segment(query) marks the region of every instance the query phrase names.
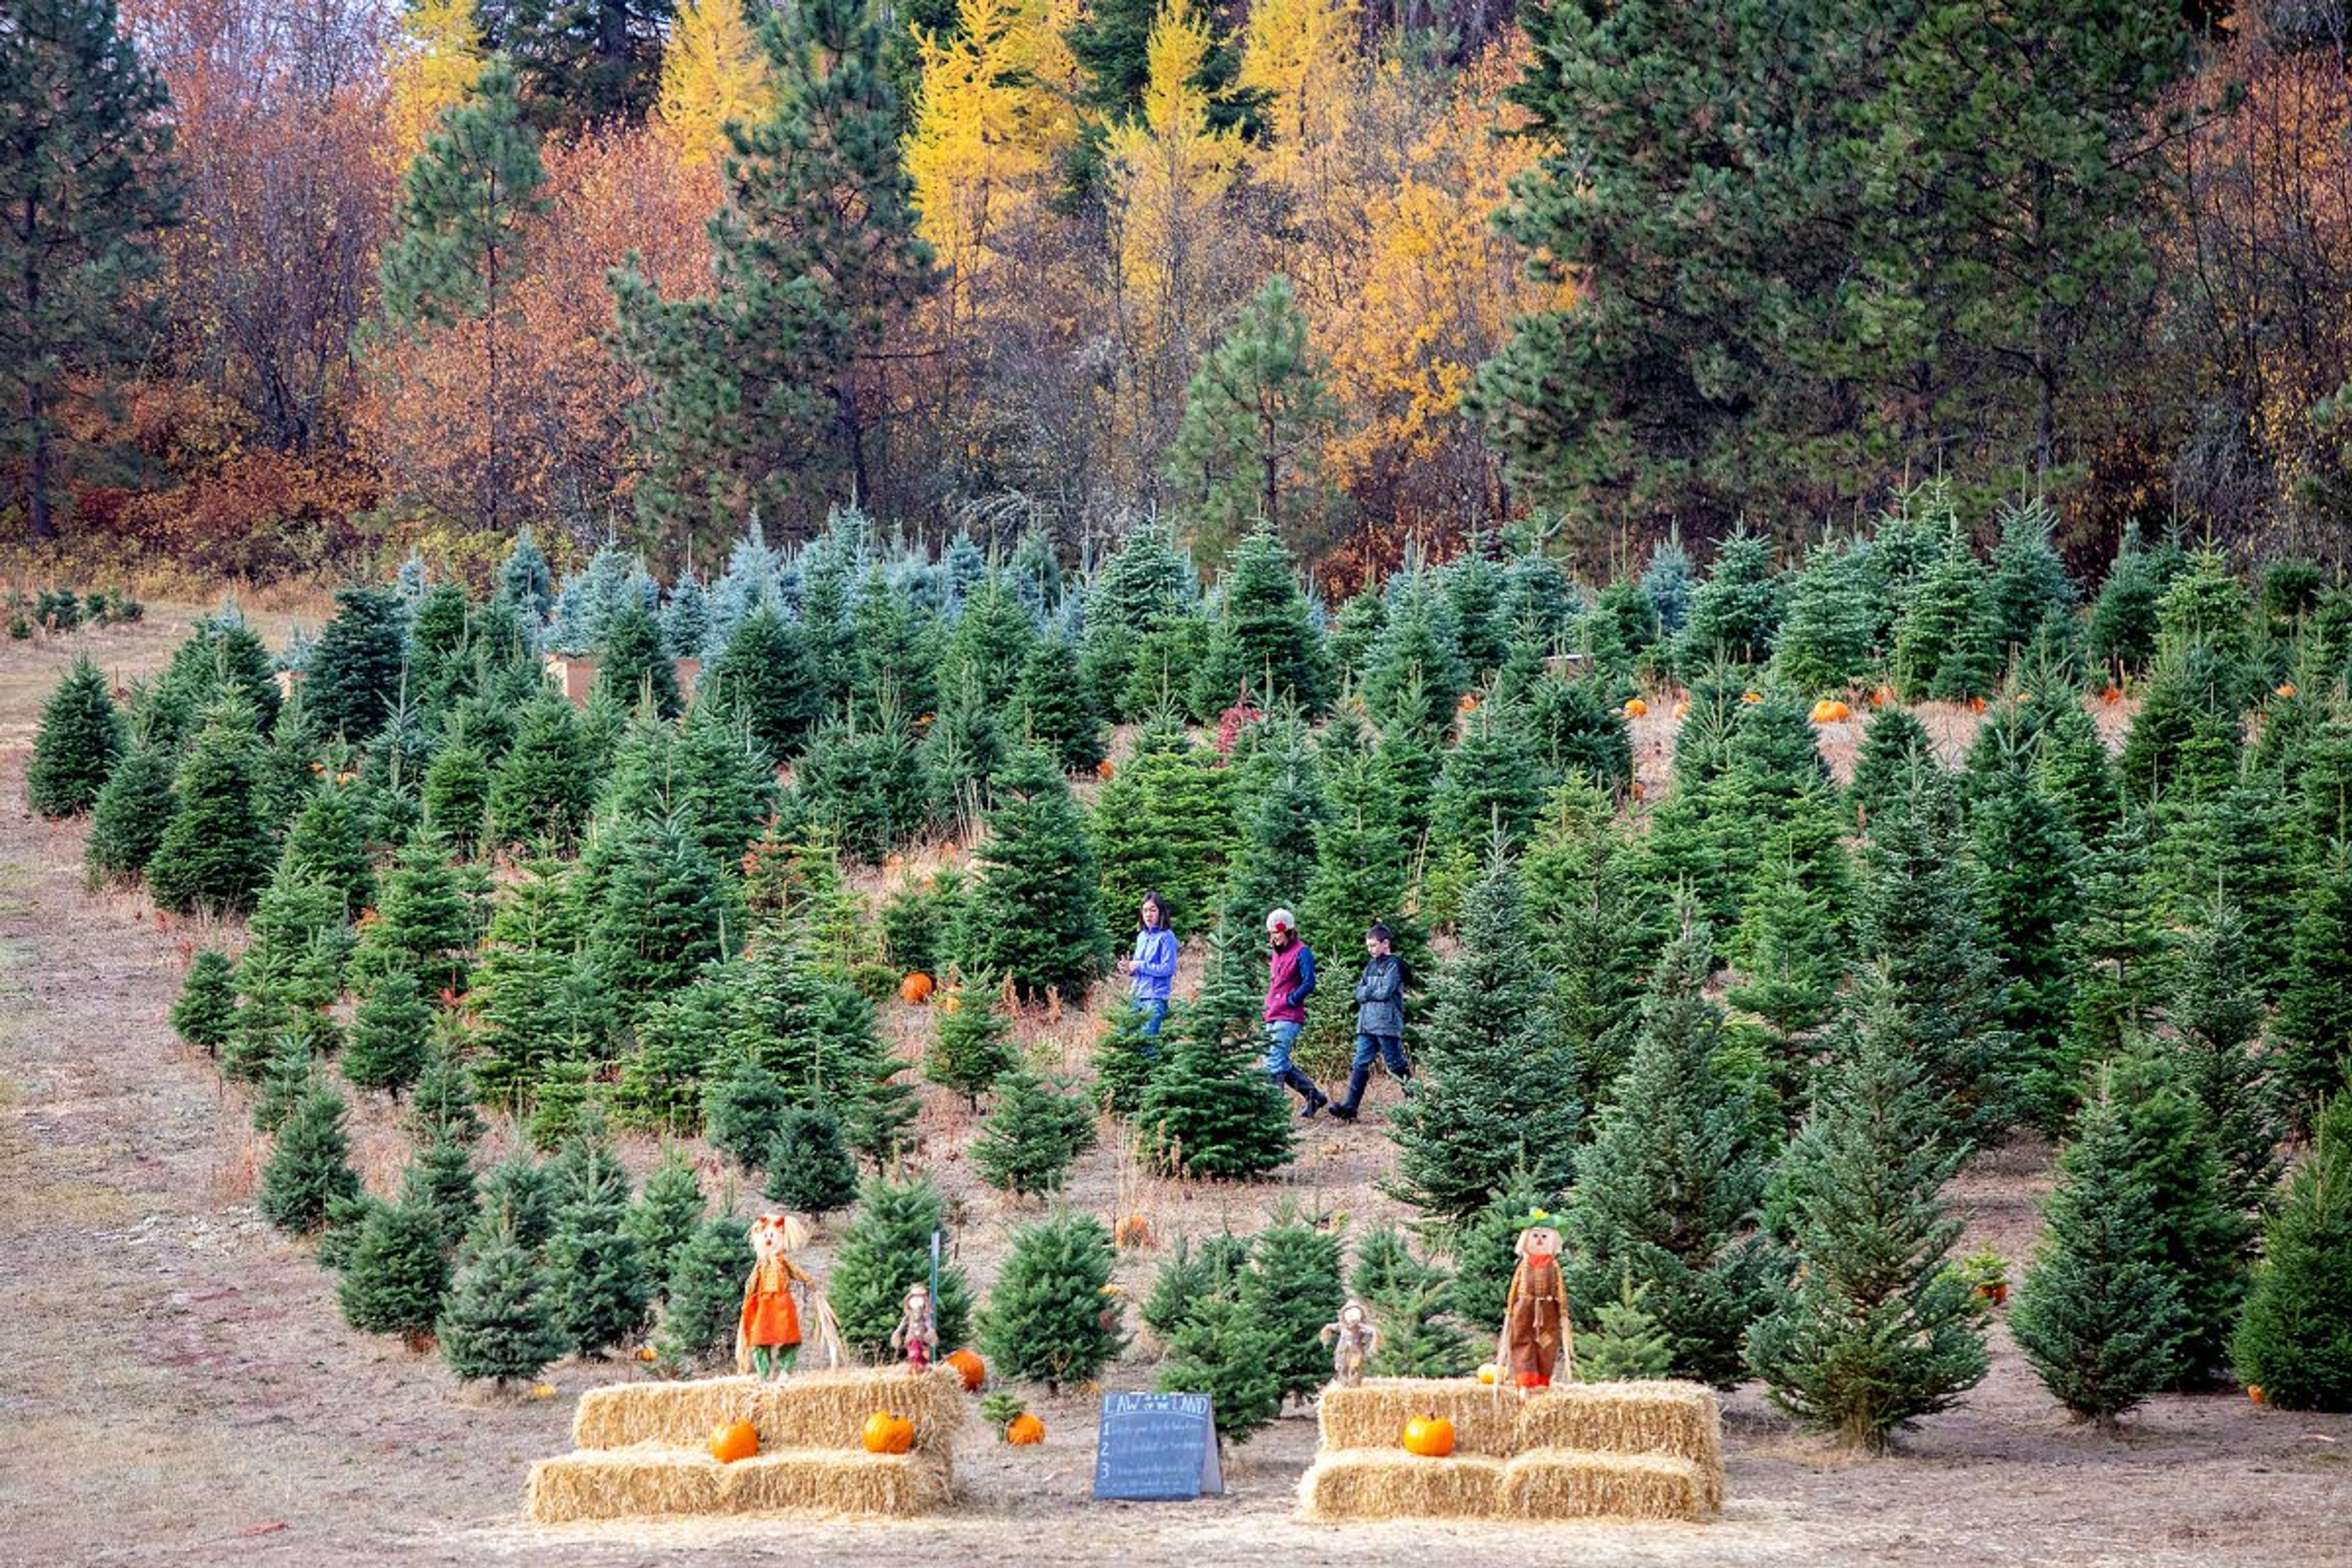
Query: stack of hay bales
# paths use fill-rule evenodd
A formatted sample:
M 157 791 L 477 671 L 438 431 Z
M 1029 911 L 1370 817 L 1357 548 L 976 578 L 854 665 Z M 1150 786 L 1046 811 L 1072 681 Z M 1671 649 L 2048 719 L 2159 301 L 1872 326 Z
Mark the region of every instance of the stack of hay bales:
M 1523 1403 L 1516 1390 L 1469 1380 L 1373 1379 L 1353 1388 L 1328 1387 L 1320 1401 L 1321 1450 L 1301 1482 L 1302 1510 L 1310 1518 L 1335 1521 L 1422 1517 L 1546 1520 L 1608 1518 L 1696 1521 L 1713 1517 L 1721 1508 L 1724 1486 L 1718 1405 L 1712 1392 L 1693 1383 L 1658 1382 L 1559 1385 Z M 1407 1421 L 1424 1415 L 1451 1420 L 1456 1436 L 1454 1456 L 1435 1459 L 1405 1453 L 1400 1438 Z
M 945 1505 L 952 1496 L 952 1447 L 967 1406 L 960 1375 L 943 1366 L 918 1375 L 903 1370 L 808 1373 L 774 1384 L 748 1377 L 610 1386 L 585 1393 L 574 1412 L 574 1453 L 536 1463 L 529 1481 L 529 1514 L 535 1522 L 772 1512 L 908 1516 Z M 911 1423 L 914 1440 L 905 1455 L 869 1455 L 863 1447 L 864 1424 L 877 1411 L 896 1414 Z M 761 1452 L 723 1465 L 708 1451 L 713 1428 L 740 1419 L 753 1423 Z

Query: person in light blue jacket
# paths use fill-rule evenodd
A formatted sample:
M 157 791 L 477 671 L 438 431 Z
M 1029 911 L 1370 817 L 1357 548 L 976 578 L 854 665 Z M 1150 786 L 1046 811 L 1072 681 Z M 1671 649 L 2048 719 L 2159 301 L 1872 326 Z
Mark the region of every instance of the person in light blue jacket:
M 1130 977 L 1132 999 L 1143 1016 L 1142 1032 L 1147 1039 L 1156 1039 L 1168 1011 L 1173 978 L 1177 967 L 1179 944 L 1168 924 L 1164 902 L 1156 889 L 1144 894 L 1131 956 L 1120 960 L 1120 971 Z

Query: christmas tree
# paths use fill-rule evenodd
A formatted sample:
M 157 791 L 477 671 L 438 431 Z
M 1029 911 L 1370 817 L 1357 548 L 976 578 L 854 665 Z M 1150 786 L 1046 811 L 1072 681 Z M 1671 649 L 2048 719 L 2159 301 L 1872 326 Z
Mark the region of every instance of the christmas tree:
M 423 1069 L 430 1046 L 433 1014 L 415 976 L 404 970 L 393 970 L 377 979 L 359 1005 L 342 1058 L 343 1074 L 356 1088 L 384 1090 L 396 1095 L 413 1085 Z
M 1863 682 L 1874 669 L 1881 604 L 1887 590 L 1867 545 L 1858 541 L 1825 540 L 1814 548 L 1802 570 L 1796 576 L 1789 597 L 1787 614 L 1774 644 L 1773 668 L 1779 679 L 1803 696 L 1827 696 Z
M 703 962 L 720 955 L 730 900 L 723 872 L 677 821 L 667 821 L 637 823 L 620 829 L 611 873 L 594 912 L 589 940 L 598 971 L 624 1016 L 633 1014 L 661 995 L 688 984 Z
M 1179 1235 L 1170 1254 L 1155 1272 L 1151 1288 L 1141 1305 L 1140 1314 L 1146 1326 L 1164 1342 L 1191 1321 L 1202 1303 L 1213 1298 L 1236 1301 L 1246 1275 L 1251 1248 L 1250 1240 L 1225 1232 L 1212 1237 L 1196 1250 L 1188 1236 Z
M 1023 994 L 1036 998 L 1055 989 L 1069 1003 L 1081 1001 L 1108 958 L 1108 943 L 1095 900 L 1096 868 L 1081 816 L 1066 782 L 1053 763 L 1034 752 L 1023 751 L 994 779 L 997 805 L 988 816 L 989 837 L 977 852 L 978 868 L 954 945 L 968 970 L 1003 973 Z
M 608 622 L 599 648 L 595 683 L 633 711 L 648 702 L 654 714 L 664 720 L 676 720 L 684 710 L 674 665 L 652 611 L 640 599 L 624 604 Z
M 1791 1215 L 1799 1274 L 1748 1332 L 1745 1359 L 1783 1409 L 1850 1447 L 1884 1452 L 1898 1429 L 1949 1405 L 1987 1373 L 1986 1350 L 1971 1319 L 1970 1286 L 1944 1262 L 1962 1226 L 1940 1196 L 1969 1152 L 1940 1134 L 1947 1110 L 1936 1086 L 1923 1072 L 1877 975 L 1865 979 L 1862 1021 L 1831 1047 L 1837 1067 L 1776 1174 L 1779 1203 Z
M 2063 1110 L 2024 1100 L 2030 1084 L 2055 1080 L 2068 1056 L 2067 1042 L 2074 996 L 2073 934 L 2083 906 L 2079 879 L 2084 849 L 2061 810 L 2040 791 L 2024 755 L 2012 753 L 1986 784 L 1969 814 L 1969 859 L 1986 950 L 1998 961 L 2008 982 L 1997 1019 L 2010 1038 L 2010 1075 L 2021 1110 L 2045 1127 L 2057 1126 Z
M 823 694 L 809 662 L 807 635 L 800 626 L 784 618 L 772 605 L 762 603 L 735 627 L 702 683 L 744 721 L 768 753 L 781 760 L 795 757 L 824 714 Z
M 961 607 L 948 642 L 942 672 L 950 689 L 970 682 L 988 707 L 1000 710 L 1013 699 L 1037 636 L 1034 626 L 1003 576 L 993 572 L 977 584 Z
M 1589 1145 L 1577 1155 L 1575 1192 L 1563 1225 L 1570 1300 L 1599 1300 L 1630 1271 L 1636 1286 L 1654 1290 L 1649 1309 L 1672 1341 L 1676 1374 L 1721 1385 L 1738 1376 L 1740 1339 L 1764 1306 L 1768 1258 L 1750 1232 L 1763 1192 L 1764 1164 L 1754 1133 L 1756 1116 L 1742 1091 L 1716 1068 L 1723 1016 L 1704 990 L 1712 967 L 1708 931 L 1685 910 L 1684 927 L 1663 952 L 1645 997 L 1629 1065 Z
M 2009 1321 L 2014 1338 L 2045 1386 L 2078 1419 L 2095 1419 L 2104 1429 L 2175 1374 L 2179 1340 L 2185 1326 L 2179 1291 L 2153 1245 L 2154 1206 L 2136 1171 L 2131 1140 L 2117 1106 L 2104 1093 L 2084 1104 L 2059 1164 L 2059 1183 L 2044 1205 L 2042 1234 Z
M 1989 599 L 1993 619 L 1993 642 L 1997 658 L 2005 664 L 2015 652 L 2030 647 L 2045 620 L 2072 616 L 2079 595 L 2049 537 L 2057 517 L 2045 500 L 2036 495 L 2021 503 L 2010 502 L 2001 507 L 2000 541 L 1992 552 Z
M 46 700 L 25 781 L 26 803 L 39 815 L 52 818 L 79 816 L 90 810 L 126 747 L 124 721 L 114 707 L 105 678 L 84 654 Z
M 1232 542 L 1252 521 L 1270 531 L 1298 534 L 1317 527 L 1336 499 L 1318 460 L 1337 423 L 1339 407 L 1329 391 L 1329 361 L 1310 341 L 1306 315 L 1288 279 L 1276 273 L 1242 304 L 1222 339 L 1203 352 L 1185 390 L 1181 419 L 1169 451 L 1168 480 L 1181 503 L 1202 554 Z
M 745 850 L 776 813 L 775 763 L 724 703 L 714 701 L 698 706 L 687 718 L 669 757 L 673 809 L 683 816 L 696 842 L 721 867 L 740 864 Z
M 229 1037 L 235 1022 L 235 962 L 217 948 L 206 947 L 196 952 L 170 1015 L 170 1024 L 183 1043 L 215 1057 Z
M 1899 809 L 1927 783 L 1942 772 L 1923 724 L 1908 708 L 1889 705 L 1874 712 L 1865 726 L 1847 795 L 1867 824 L 1889 811 Z
M 1448 1377 L 1460 1375 L 1472 1363 L 1464 1337 L 1444 1317 L 1451 1306 L 1450 1279 L 1444 1269 L 1413 1257 L 1402 1236 L 1391 1227 L 1371 1231 L 1357 1244 L 1355 1264 L 1349 1277 L 1349 1295 L 1367 1305 L 1381 1337 L 1367 1371 L 1376 1376 Z
M 1622 1270 L 1618 1294 L 1601 1300 L 1597 1307 L 1587 1305 L 1582 1315 L 1591 1326 L 1575 1331 L 1575 1351 L 1580 1379 L 1590 1382 L 1659 1380 L 1669 1375 L 1674 1352 L 1670 1341 L 1644 1308 L 1651 1286 L 1635 1286 L 1630 1268 Z
M 1244 1442 L 1274 1421 L 1280 1413 L 1285 1394 L 1276 1365 L 1280 1351 L 1274 1331 L 1238 1300 L 1213 1295 L 1199 1301 L 1191 1316 L 1169 1337 L 1168 1354 L 1160 1364 L 1155 1385 L 1162 1392 L 1208 1394 L 1219 1440 Z
M 647 1278 L 658 1296 L 666 1288 L 677 1258 L 706 1213 L 707 1206 L 698 1176 L 679 1148 L 672 1144 L 656 1168 L 647 1174 L 635 1204 L 630 1207 L 624 1227 L 638 1246 Z
M 177 803 L 173 792 L 175 761 L 164 747 L 144 739 L 135 742 L 112 770 L 92 805 L 90 827 L 83 847 L 86 876 L 92 888 L 131 882 L 143 873 L 176 813 Z
M 1537 965 L 1549 977 L 1559 1047 L 1573 1059 L 1577 1071 L 1569 1089 L 1590 1109 L 1605 1103 L 1627 1057 L 1640 994 L 1651 963 L 1665 938 L 1658 909 L 1642 885 L 1637 858 L 1639 850 L 1607 795 L 1587 782 L 1572 779 L 1551 795 L 1535 838 L 1519 868 L 1526 901 L 1526 925 Z
M 440 1218 L 428 1205 L 404 1201 L 374 1208 L 363 1221 L 339 1284 L 338 1300 L 345 1322 L 361 1332 L 400 1334 L 413 1350 L 423 1349 L 439 1320 L 449 1280 Z
M 1239 1291 L 1242 1306 L 1269 1340 L 1270 1364 L 1282 1396 L 1308 1394 L 1328 1381 L 1329 1361 L 1318 1338 L 1323 1325 L 1334 1320 L 1342 1302 L 1339 1237 L 1294 1212 L 1276 1212 L 1272 1223 L 1253 1239 L 1249 1270 Z
M 1724 659 L 1736 664 L 1761 664 L 1768 657 L 1781 617 L 1780 590 L 1771 568 L 1769 540 L 1742 530 L 1721 540 L 1710 575 L 1692 595 L 1688 617 L 1675 641 L 1676 658 L 1680 668 L 1690 671 Z
M 1213 712 L 1246 694 L 1261 704 L 1289 701 L 1309 715 L 1320 713 L 1327 700 L 1328 688 L 1320 637 L 1294 574 L 1289 555 L 1271 524 L 1262 521 L 1234 546 L 1222 580 L 1222 611 L 1199 682 L 1209 700 L 1199 705 Z
M 857 1195 L 856 1166 L 844 1141 L 839 1119 L 828 1106 L 788 1106 L 778 1115 L 764 1163 L 769 1176 L 762 1195 L 787 1209 L 819 1215 L 847 1206 Z
M 1772 1090 L 1781 1105 L 1793 1111 L 1811 1100 L 1813 1035 L 1830 1018 L 1845 975 L 1847 946 L 1829 900 L 1804 878 L 1792 844 L 1784 837 L 1760 864 L 1748 891 L 1743 917 L 1732 944 L 1742 978 L 1728 987 L 1726 997 L 1732 1006 L 1758 1016 L 1769 1029 Z
M 279 1128 L 270 1154 L 261 1173 L 258 1205 L 264 1216 L 278 1229 L 292 1236 L 316 1232 L 326 1219 L 331 1201 L 358 1194 L 359 1178 L 350 1163 L 350 1151 L 344 1127 L 345 1103 L 332 1089 L 315 1082 L 296 1104 Z
M 2277 1091 L 2273 1051 L 2264 1037 L 2265 1010 L 2260 991 L 2242 963 L 2246 945 L 2243 921 L 2227 898 L 2217 898 L 2197 910 L 2195 924 L 2177 934 L 2163 1010 L 2175 1032 L 2183 1084 L 2204 1110 L 2229 1205 L 2244 1214 L 2257 1215 L 2272 1197 L 2281 1169 L 2276 1149 L 2284 1130 L 2275 1109 Z
M 310 653 L 301 693 L 306 717 L 326 736 L 341 735 L 353 745 L 366 745 L 384 728 L 394 699 L 403 691 L 406 663 L 404 607 L 392 593 L 356 584 L 336 591 L 337 614 L 327 622 Z
M 476 1109 L 472 1079 L 447 1035 L 436 1039 L 411 1094 L 404 1121 L 414 1136 L 422 1141 L 445 1138 L 467 1144 L 479 1140 L 485 1128 Z
M 1123 1347 L 1118 1300 L 1108 1293 L 1114 1261 L 1109 1234 L 1093 1215 L 1064 1212 L 1013 1232 L 1010 1251 L 979 1322 L 979 1343 L 994 1377 L 1045 1382 L 1050 1395 L 1063 1384 L 1093 1381 Z
M 1901 616 L 1889 667 L 1895 685 L 1906 700 L 1959 700 L 1990 692 L 1996 683 L 2000 651 L 1993 642 L 1994 621 L 1989 584 L 1964 530 L 1954 521 L 1942 551 L 1918 584 Z
M 535 698 L 522 709 L 514 741 L 499 763 L 488 798 L 492 841 L 501 845 L 544 845 L 558 850 L 570 848 L 587 824 L 596 790 L 588 746 L 571 704 L 551 691 Z
M 677 1256 L 666 1287 L 666 1303 L 653 1345 L 664 1368 L 674 1373 L 690 1371 L 732 1350 L 747 1279 L 756 1262 L 743 1220 L 730 1212 L 703 1218 Z
M 2074 702 L 2057 703 L 2041 725 L 2032 763 L 2035 784 L 2068 820 L 2080 841 L 2095 844 L 2113 827 L 2122 816 L 2122 793 L 2114 764 L 2091 717 Z
M 2163 586 L 2153 558 L 2128 533 L 2110 567 L 2091 612 L 2085 632 L 2086 653 L 2106 668 L 2113 679 L 2141 673 L 2154 656 L 2158 629 L 2158 608 Z
M 948 1256 L 944 1198 L 928 1178 L 901 1182 L 877 1176 L 863 1188 L 859 1209 L 842 1235 L 835 1254 L 829 1293 L 845 1342 L 854 1353 L 879 1360 L 889 1356 L 888 1337 L 899 1322 L 906 1291 L 916 1283 L 932 1284 L 933 1238 L 938 1238 L 941 1257 Z M 940 1264 L 931 1300 L 941 1352 L 968 1343 L 971 1298 L 962 1269 L 950 1262 Z
M 158 906 L 175 913 L 247 911 L 270 872 L 271 859 L 267 825 L 261 820 L 255 801 L 259 748 L 250 707 L 231 700 L 212 708 L 175 776 L 173 792 L 178 806 L 146 866 L 149 889 Z
M 2338 838 L 2330 843 L 2305 875 L 2275 1021 L 2283 1110 L 2298 1130 L 2311 1126 L 2322 1099 L 2344 1084 L 2352 1060 L 2352 842 Z
M 1051 755 L 1066 773 L 1093 772 L 1104 757 L 1101 720 L 1079 672 L 1076 652 L 1071 644 L 1056 636 L 1039 640 L 1026 659 L 1013 698 L 1010 727 L 1024 742 Z
M 2352 1410 L 2352 1090 L 2337 1093 L 2319 1117 L 2314 1145 L 2271 1222 L 2251 1296 L 2231 1342 L 2238 1375 L 2263 1389 L 2266 1401 L 2288 1409 Z
M 512 1240 L 535 1258 L 553 1232 L 559 1202 L 555 1174 L 550 1167 L 532 1159 L 527 1152 L 520 1151 L 492 1168 L 481 1178 L 477 1233 L 486 1240 L 501 1227 L 510 1231 Z
M 489 802 L 494 787 L 494 776 L 489 760 L 469 736 L 462 721 L 453 717 L 424 774 L 419 799 L 426 824 L 460 853 L 471 853 L 482 844 L 488 830 Z
M 1145 891 L 1159 891 L 1167 906 L 1171 928 L 1181 934 L 1213 922 L 1238 837 L 1229 774 L 1213 752 L 1193 745 L 1180 723 L 1163 715 L 1145 727 L 1125 763 L 1097 796 L 1087 825 L 1099 858 L 1103 917 L 1114 929 L 1129 929 Z
M 595 1358 L 636 1336 L 646 1320 L 654 1289 L 642 1250 L 627 1226 L 625 1177 L 616 1197 L 605 1187 L 573 1196 L 562 1205 L 546 1249 L 547 1274 L 555 1320 L 568 1347 L 582 1357 Z
M 1389 592 L 1392 598 L 1380 638 L 1370 649 L 1362 693 L 1366 710 L 1383 731 L 1402 727 L 1415 727 L 1432 735 L 1442 735 L 1454 718 L 1456 700 L 1471 684 L 1471 673 L 1460 651 L 1458 621 L 1433 573 L 1415 569 L 1391 577 Z
M 309 792 L 287 833 L 279 854 L 278 875 L 321 883 L 341 892 L 345 918 L 354 918 L 375 902 L 375 879 L 359 822 L 352 809 L 352 795 L 342 786 L 329 780 Z
M 983 814 L 994 805 L 993 779 L 1008 761 L 1007 745 L 996 710 L 981 692 L 975 679 L 968 674 L 953 684 L 918 748 L 918 758 L 924 775 L 929 812 L 944 831 L 957 838 L 975 837 Z
M 996 1080 L 994 1103 L 970 1152 L 983 1179 L 996 1190 L 1023 1196 L 1036 1196 L 1057 1190 L 1077 1155 L 1094 1142 L 1093 1111 L 1080 1097 L 1050 1084 L 1025 1067 L 1015 1066 Z
M 474 913 L 446 843 L 427 827 L 420 827 L 409 839 L 382 879 L 375 921 L 366 923 L 352 961 L 353 982 L 364 984 L 399 970 L 408 971 L 429 994 L 463 993 L 476 932 Z
M 1213 1179 L 1245 1179 L 1280 1168 L 1292 1155 L 1292 1117 L 1286 1099 L 1262 1067 L 1265 1049 L 1259 999 L 1247 973 L 1254 952 L 1229 929 L 1213 936 L 1208 973 L 1202 993 L 1163 1049 L 1163 1060 L 1141 1096 L 1136 1121 L 1150 1156 L 1162 1169 Z
M 1130 1118 L 1139 1113 L 1146 1091 L 1157 1073 L 1160 1058 L 1159 1040 L 1143 1035 L 1144 1010 L 1131 1002 L 1123 1005 L 1109 1021 L 1109 1026 L 1097 1039 L 1093 1053 L 1095 1099 L 1103 1108 L 1117 1117 Z M 1169 1021 L 1178 1032 L 1182 1028 L 1182 1020 L 1171 1011 Z
M 980 1093 L 992 1084 L 1014 1064 L 1015 1055 L 1008 1020 L 999 1006 L 996 977 L 982 973 L 968 983 L 951 974 L 934 1008 L 934 1039 L 924 1059 L 924 1075 L 929 1080 L 964 1097 L 975 1110 Z
M 436 1139 L 420 1149 L 404 1172 L 402 1204 L 424 1209 L 436 1218 L 444 1252 L 454 1252 L 472 1227 L 478 1213 L 479 1195 L 467 1147 L 453 1139 Z
M 489 1379 L 501 1388 L 510 1380 L 529 1380 L 564 1352 L 564 1342 L 555 1325 L 545 1283 L 527 1250 L 503 1228 L 480 1247 L 450 1288 L 436 1330 L 444 1362 L 462 1383 Z
M 1395 1186 L 1400 1194 L 1432 1215 L 1460 1222 L 1477 1211 L 1523 1167 L 1549 1184 L 1565 1184 L 1582 1109 L 1572 1094 L 1577 1065 L 1559 1046 L 1544 977 L 1532 960 L 1517 877 L 1498 854 L 1467 900 L 1462 922 L 1460 952 L 1437 978 L 1428 1022 L 1417 1036 L 1417 1093 L 1392 1112 L 1388 1131 L 1398 1148 Z
M 595 1046 L 609 1021 L 609 1005 L 582 959 L 587 922 L 579 900 L 580 879 L 571 866 L 552 860 L 525 861 L 522 877 L 502 888 L 474 974 L 471 998 L 482 1026 L 477 1080 L 489 1102 L 512 1103 L 527 1099 L 548 1067 L 578 1038 Z

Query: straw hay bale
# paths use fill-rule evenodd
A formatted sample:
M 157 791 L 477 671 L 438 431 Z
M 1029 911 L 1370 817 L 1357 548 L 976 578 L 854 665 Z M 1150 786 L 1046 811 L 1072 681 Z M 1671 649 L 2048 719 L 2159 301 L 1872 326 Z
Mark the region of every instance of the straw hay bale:
M 573 1441 L 583 1450 L 619 1449 L 647 1443 L 699 1449 L 718 1424 L 750 1419 L 764 1449 L 827 1448 L 860 1451 L 865 1421 L 877 1411 L 895 1412 L 913 1424 L 915 1452 L 945 1454 L 968 1415 L 968 1402 L 958 1373 L 942 1365 L 919 1376 L 901 1369 L 812 1372 L 772 1384 L 751 1377 L 622 1384 L 586 1391 L 574 1410 Z
M 1493 1510 L 1501 1518 L 1520 1520 L 1616 1519 L 1698 1521 L 1717 1511 L 1700 1467 L 1688 1459 L 1655 1454 L 1611 1453 L 1547 1447 L 1518 1456 L 1503 1467 Z
M 1697 1468 L 1709 1512 L 1721 1506 L 1723 1485 L 1719 1404 L 1714 1393 L 1701 1384 L 1683 1382 L 1643 1382 L 1559 1385 L 1519 1407 L 1509 1450 L 1517 1453 L 1553 1449 L 1664 1456 L 1690 1461 Z
M 835 1449 L 783 1449 L 722 1465 L 704 1451 L 650 1443 L 640 1447 L 580 1452 L 535 1463 L 529 1482 L 529 1516 L 535 1522 L 770 1512 L 838 1515 L 909 1515 L 927 1511 L 949 1502 L 953 1489 L 945 1460 L 925 1456 L 890 1456 Z
M 1446 1458 L 1420 1458 L 1391 1447 L 1323 1452 L 1300 1479 L 1301 1508 L 1307 1518 L 1329 1521 L 1358 1521 L 1407 1518 L 1480 1518 L 1492 1513 L 1504 1465 L 1493 1457 L 1461 1453 Z
M 1435 1415 L 1450 1420 L 1455 1428 L 1455 1452 L 1506 1458 L 1517 1451 L 1512 1436 L 1520 1405 L 1517 1392 L 1467 1379 L 1368 1378 L 1355 1387 L 1329 1386 L 1322 1392 L 1318 1407 L 1321 1443 L 1326 1450 L 1396 1449 L 1405 1424 L 1414 1416 Z

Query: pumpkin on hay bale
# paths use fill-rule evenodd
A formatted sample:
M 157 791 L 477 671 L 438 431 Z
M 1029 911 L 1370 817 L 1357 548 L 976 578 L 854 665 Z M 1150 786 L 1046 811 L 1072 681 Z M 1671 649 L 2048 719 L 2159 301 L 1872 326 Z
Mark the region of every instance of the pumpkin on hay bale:
M 910 1422 L 914 1451 L 945 1450 L 969 1415 L 961 1376 L 945 1365 L 916 1377 L 900 1371 L 845 1370 L 798 1373 L 779 1384 L 747 1376 L 667 1383 L 618 1384 L 585 1391 L 574 1409 L 573 1443 L 580 1449 L 619 1449 L 647 1443 L 698 1447 L 719 1425 L 738 1420 L 751 1421 L 768 1448 L 861 1448 L 865 1422 L 877 1410 L 892 1411 Z

